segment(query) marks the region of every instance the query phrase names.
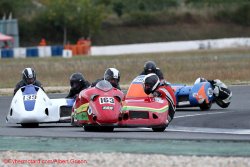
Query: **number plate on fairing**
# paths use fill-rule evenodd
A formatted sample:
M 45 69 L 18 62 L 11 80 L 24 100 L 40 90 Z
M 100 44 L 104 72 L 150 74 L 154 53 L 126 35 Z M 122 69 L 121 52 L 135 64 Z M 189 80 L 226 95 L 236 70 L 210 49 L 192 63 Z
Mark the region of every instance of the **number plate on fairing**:
M 34 94 L 30 94 L 32 95 L 23 95 L 23 100 L 25 101 L 36 100 L 36 95 Z
M 100 97 L 99 99 L 99 103 L 102 104 L 114 104 L 115 102 L 114 103 L 114 98 L 112 97 Z

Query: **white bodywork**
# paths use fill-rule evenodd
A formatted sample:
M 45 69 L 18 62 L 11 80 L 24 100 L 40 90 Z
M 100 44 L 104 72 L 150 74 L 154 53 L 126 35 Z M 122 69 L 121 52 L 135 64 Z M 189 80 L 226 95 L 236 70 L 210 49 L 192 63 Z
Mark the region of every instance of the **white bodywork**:
M 55 122 L 59 122 L 63 120 L 70 120 L 70 117 L 66 116 L 67 117 L 60 117 L 60 107 L 63 106 L 69 106 L 69 104 L 67 104 L 67 99 L 63 98 L 59 99 L 50 99 L 45 93 L 42 89 L 38 89 L 37 94 L 23 95 L 21 88 L 16 93 L 12 100 L 8 114 L 6 118 L 6 122 L 9 123 L 25 124 L 26 123 L 44 123 Z M 24 101 L 28 101 L 26 100 L 35 100 L 34 110 L 28 111 L 25 108 Z

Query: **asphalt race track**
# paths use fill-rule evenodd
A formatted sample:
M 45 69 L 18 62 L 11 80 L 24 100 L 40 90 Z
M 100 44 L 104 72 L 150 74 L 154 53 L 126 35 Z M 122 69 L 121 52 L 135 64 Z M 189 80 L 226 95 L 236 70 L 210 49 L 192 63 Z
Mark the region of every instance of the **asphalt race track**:
M 37 128 L 22 128 L 21 125 L 13 124 L 6 124 L 5 119 L 12 97 L 8 96 L 4 96 L 0 97 L 0 136 L 5 137 L 9 137 L 13 136 L 18 137 L 75 137 L 85 138 L 124 139 L 190 139 L 201 140 L 205 139 L 214 140 L 227 140 L 250 141 L 250 111 L 249 107 L 250 103 L 250 86 L 231 86 L 230 88 L 233 93 L 232 103 L 230 104 L 229 108 L 223 109 L 215 104 L 214 103 L 210 111 L 201 111 L 197 108 L 179 109 L 177 111 L 174 119 L 169 126 L 164 132 L 152 132 L 152 130 L 147 128 L 116 128 L 113 133 L 107 132 L 84 132 L 83 128 L 79 127 L 73 127 L 68 123 L 62 123 L 42 124 Z M 56 98 L 63 97 L 66 95 L 60 94 L 51 94 L 49 98 Z

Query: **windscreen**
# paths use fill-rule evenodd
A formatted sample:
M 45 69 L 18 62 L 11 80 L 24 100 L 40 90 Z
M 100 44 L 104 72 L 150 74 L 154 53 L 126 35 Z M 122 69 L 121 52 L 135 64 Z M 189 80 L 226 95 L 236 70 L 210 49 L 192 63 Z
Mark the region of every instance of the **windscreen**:
M 112 89 L 114 87 L 110 84 L 111 83 L 105 80 L 102 80 L 100 81 L 96 84 L 96 88 L 97 88 L 101 90 L 106 92 Z
M 146 75 L 142 75 L 138 76 L 134 79 L 130 85 L 129 89 L 128 89 L 126 97 L 128 98 L 137 97 L 148 97 L 148 95 L 144 92 L 143 85 L 143 80 L 145 76 Z

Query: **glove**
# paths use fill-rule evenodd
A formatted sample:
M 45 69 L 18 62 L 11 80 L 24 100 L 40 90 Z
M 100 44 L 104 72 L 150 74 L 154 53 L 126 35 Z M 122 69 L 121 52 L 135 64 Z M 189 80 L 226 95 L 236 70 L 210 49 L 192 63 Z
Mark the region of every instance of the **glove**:
M 153 93 L 154 98 L 155 97 L 161 97 L 161 96 L 160 92 L 156 91 Z

